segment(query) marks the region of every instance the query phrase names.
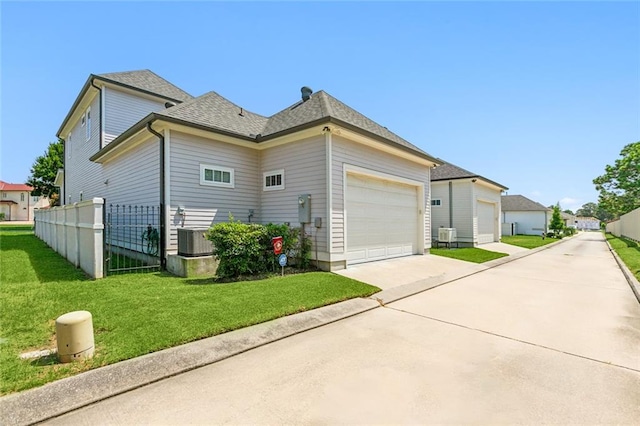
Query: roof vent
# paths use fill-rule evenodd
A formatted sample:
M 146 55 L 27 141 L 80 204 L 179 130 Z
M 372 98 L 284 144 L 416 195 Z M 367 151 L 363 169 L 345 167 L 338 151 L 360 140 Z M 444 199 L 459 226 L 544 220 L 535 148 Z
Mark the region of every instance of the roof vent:
M 312 93 L 313 93 L 312 89 L 306 86 L 305 86 L 301 88 L 302 98 L 302 100 L 306 102 L 306 101 L 310 99 Z
M 168 101 L 169 102 L 165 102 L 164 106 L 166 107 L 164 108 L 169 108 L 177 105 L 176 104 L 176 103 Z

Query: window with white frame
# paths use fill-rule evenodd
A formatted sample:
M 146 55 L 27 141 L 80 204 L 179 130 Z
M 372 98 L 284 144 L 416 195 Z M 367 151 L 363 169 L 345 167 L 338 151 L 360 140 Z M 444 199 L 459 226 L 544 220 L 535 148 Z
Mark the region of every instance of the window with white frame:
M 91 136 L 91 108 L 89 107 L 86 112 L 85 116 L 86 116 L 85 122 L 86 138 L 87 142 L 90 138 Z
M 431 202 L 431 206 L 441 206 L 441 200 L 439 199 L 432 199 Z
M 32 201 L 34 202 L 38 202 L 39 200 L 39 196 L 32 196 Z
M 234 188 L 234 169 L 212 165 L 200 164 L 200 185 L 218 186 L 221 187 Z
M 25 195 L 26 194 L 22 193 L 20 195 L 20 201 L 23 202 L 25 201 Z
M 67 158 L 70 159 L 71 159 L 71 147 L 72 135 L 73 134 L 69 133 L 67 138 L 65 146 L 65 150 L 67 151 Z
M 271 171 L 263 173 L 263 191 L 281 190 L 285 189 L 284 178 L 284 169 L 279 169 L 281 170 Z

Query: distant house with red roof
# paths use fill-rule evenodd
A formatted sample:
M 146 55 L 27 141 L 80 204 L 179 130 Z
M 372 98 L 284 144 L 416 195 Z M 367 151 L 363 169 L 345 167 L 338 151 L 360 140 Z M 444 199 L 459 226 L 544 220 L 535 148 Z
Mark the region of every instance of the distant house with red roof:
M 49 206 L 49 201 L 47 197 L 37 196 L 32 196 L 31 192 L 33 188 L 24 184 L 20 184 L 8 183 L 0 180 L 0 216 L 4 215 L 4 221 L 33 221 L 34 215 L 34 209 L 39 208 L 44 208 Z

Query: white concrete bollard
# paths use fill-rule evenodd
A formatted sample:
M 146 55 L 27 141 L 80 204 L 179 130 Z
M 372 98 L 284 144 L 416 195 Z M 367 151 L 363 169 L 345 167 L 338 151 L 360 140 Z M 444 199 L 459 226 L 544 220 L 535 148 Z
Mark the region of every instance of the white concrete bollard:
M 59 362 L 66 363 L 81 359 L 92 358 L 94 351 L 94 338 L 91 312 L 86 311 L 75 311 L 59 316 L 56 321 L 57 348 Z

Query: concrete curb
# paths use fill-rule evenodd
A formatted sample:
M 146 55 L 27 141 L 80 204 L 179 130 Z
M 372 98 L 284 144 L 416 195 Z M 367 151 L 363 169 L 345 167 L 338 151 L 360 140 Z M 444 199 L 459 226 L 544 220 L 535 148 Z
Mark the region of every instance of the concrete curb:
M 201 367 L 208 365 L 261 346 L 379 307 L 379 303 L 374 300 L 359 298 L 281 318 L 253 326 L 142 356 L 93 370 L 71 377 L 47 384 L 41 387 L 0 398 L 0 425 L 27 425 L 38 423 L 125 392 Z
M 536 253 L 566 241 L 561 240 L 551 244 L 514 255 L 504 257 L 481 265 L 481 269 L 467 269 L 421 280 L 377 293 L 369 298 L 354 299 L 270 321 L 120 362 L 47 384 L 41 387 L 0 398 L 0 424 L 15 425 L 28 425 L 39 423 L 111 397 L 188 371 L 214 363 L 264 345 L 377 308 L 387 304 Z
M 640 282 L 637 280 L 632 272 L 622 260 L 610 244 L 608 240 L 605 240 L 608 246 L 611 253 L 618 264 L 621 270 L 632 290 L 635 296 L 640 304 Z

